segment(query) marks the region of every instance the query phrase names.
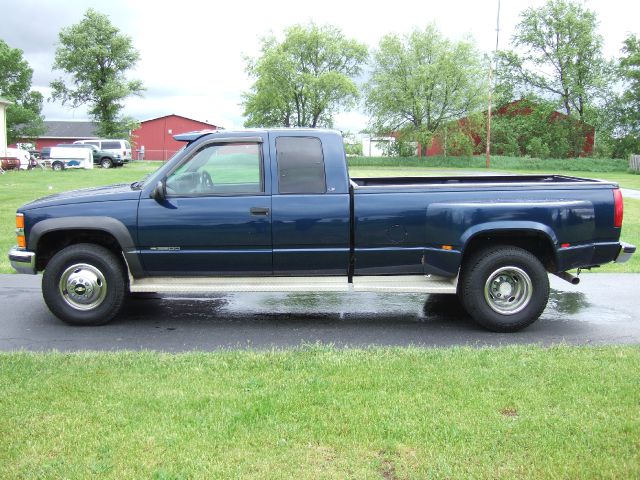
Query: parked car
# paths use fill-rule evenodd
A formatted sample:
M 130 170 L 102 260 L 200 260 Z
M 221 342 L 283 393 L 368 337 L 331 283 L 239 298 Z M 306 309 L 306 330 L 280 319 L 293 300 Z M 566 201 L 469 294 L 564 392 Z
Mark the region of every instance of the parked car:
M 0 156 L 0 171 L 19 169 L 20 167 L 20 159 L 16 157 L 12 156 Z
M 242 291 L 341 292 L 359 291 L 457 294 L 468 313 L 482 326 L 500 332 L 516 331 L 533 323 L 544 310 L 550 293 L 548 272 L 575 284 L 578 279 L 567 271 L 629 260 L 636 247 L 620 241 L 624 204 L 617 183 L 549 174 L 513 176 L 349 178 L 341 132 L 319 129 L 269 129 L 203 134 L 199 131 L 173 137 L 187 146 L 144 181 L 76 191 L 45 197 L 18 208 L 16 219 L 18 246 L 9 252 L 10 263 L 18 272 L 34 274 L 43 270 L 42 291 L 47 306 L 60 319 L 76 326 L 105 324 L 119 313 L 128 294 L 151 292 L 219 292 Z
M 7 147 L 5 151 L 6 155 L 2 167 L 5 170 L 19 168 L 17 169 L 28 170 L 31 166 L 31 157 L 30 153 L 26 150 L 18 148 Z M 17 164 L 14 159 L 17 159 Z
M 124 165 L 123 157 L 118 153 L 109 152 L 100 150 L 97 146 L 90 144 L 75 144 L 57 144 L 58 147 L 90 149 L 92 151 L 93 161 L 94 165 L 99 165 L 103 168 L 110 168 Z
M 93 139 L 89 140 L 79 140 L 72 143 L 77 144 L 84 144 L 93 145 L 103 151 L 108 152 L 114 155 L 119 154 L 125 163 L 129 162 L 132 158 L 131 145 L 127 140 L 117 139 Z

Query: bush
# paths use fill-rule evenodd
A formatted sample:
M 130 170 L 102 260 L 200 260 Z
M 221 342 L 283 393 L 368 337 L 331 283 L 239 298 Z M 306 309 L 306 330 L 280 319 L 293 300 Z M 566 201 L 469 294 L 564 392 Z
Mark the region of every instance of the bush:
M 533 137 L 529 142 L 526 148 L 526 152 L 529 156 L 537 158 L 549 158 L 550 154 L 550 150 L 548 146 L 538 137 Z
M 387 143 L 383 148 L 385 155 L 392 157 L 408 157 L 415 156 L 416 152 L 416 147 L 410 142 L 405 141 L 401 140 L 395 140 Z
M 353 155 L 362 156 L 363 154 L 363 150 L 362 143 L 349 144 L 345 143 L 344 146 L 346 155 Z
M 461 131 L 455 131 L 448 137 L 447 154 L 455 156 L 469 156 L 473 154 L 474 144 L 472 140 L 468 135 Z

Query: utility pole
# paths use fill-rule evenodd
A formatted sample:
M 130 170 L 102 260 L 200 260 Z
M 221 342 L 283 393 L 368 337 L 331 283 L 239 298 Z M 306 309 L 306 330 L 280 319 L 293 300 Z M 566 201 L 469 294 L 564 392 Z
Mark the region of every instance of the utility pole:
M 490 169 L 490 154 L 491 132 L 492 104 L 492 95 L 493 91 L 492 78 L 492 74 L 493 62 L 490 60 L 488 85 L 489 89 L 488 96 L 487 128 L 486 155 L 486 168 Z M 498 5 L 496 25 L 496 45 L 494 53 L 494 59 L 497 63 L 497 56 L 499 37 L 499 28 L 500 6 L 500 0 L 498 0 Z

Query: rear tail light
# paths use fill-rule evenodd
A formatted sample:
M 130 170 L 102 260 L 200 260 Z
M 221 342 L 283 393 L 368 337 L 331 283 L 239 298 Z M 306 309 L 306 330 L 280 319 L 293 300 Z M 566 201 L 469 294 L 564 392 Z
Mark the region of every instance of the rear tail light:
M 17 243 L 18 247 L 22 248 L 26 248 L 26 240 L 24 232 L 24 225 L 25 227 L 24 219 L 24 215 L 21 213 L 16 213 L 16 231 Z
M 614 227 L 618 228 L 622 228 L 623 218 L 623 199 L 621 191 L 619 188 L 613 189 L 614 199 Z

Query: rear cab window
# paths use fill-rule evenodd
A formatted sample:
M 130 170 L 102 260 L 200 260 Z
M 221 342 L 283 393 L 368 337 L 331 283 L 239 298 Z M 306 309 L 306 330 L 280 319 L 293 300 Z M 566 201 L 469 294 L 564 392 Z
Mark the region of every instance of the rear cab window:
M 278 189 L 280 194 L 322 194 L 327 192 L 324 156 L 320 139 L 315 137 L 294 137 L 280 136 L 275 141 L 276 148 L 278 175 Z

